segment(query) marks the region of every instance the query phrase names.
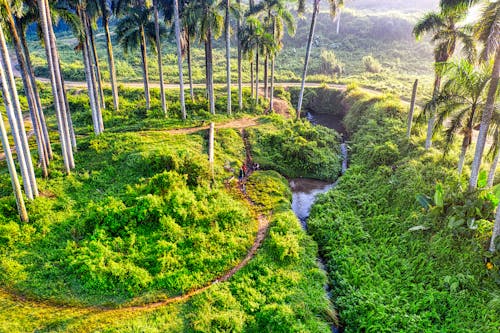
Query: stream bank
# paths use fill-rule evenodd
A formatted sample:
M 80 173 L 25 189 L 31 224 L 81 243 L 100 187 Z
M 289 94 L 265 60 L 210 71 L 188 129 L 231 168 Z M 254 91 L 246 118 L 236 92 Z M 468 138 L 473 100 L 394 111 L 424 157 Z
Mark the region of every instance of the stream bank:
M 330 182 L 306 178 L 294 178 L 289 180 L 289 184 L 292 191 L 292 209 L 299 220 L 303 228 L 307 233 L 307 218 L 309 217 L 310 211 L 316 199 L 317 195 L 327 192 L 334 187 L 337 181 Z M 315 113 L 310 111 L 306 116 L 308 121 L 315 125 L 321 125 L 334 130 L 341 134 L 342 138 L 341 148 L 342 162 L 341 174 L 344 174 L 347 169 L 348 163 L 348 152 L 347 145 L 344 140 L 346 132 L 345 128 L 342 123 L 343 117 L 336 115 Z M 318 255 L 317 261 L 319 268 L 328 275 L 324 259 Z M 342 327 L 332 325 L 331 330 L 335 333 L 343 331 Z M 327 283 L 324 288 L 327 293 L 329 298 L 331 299 L 330 287 Z

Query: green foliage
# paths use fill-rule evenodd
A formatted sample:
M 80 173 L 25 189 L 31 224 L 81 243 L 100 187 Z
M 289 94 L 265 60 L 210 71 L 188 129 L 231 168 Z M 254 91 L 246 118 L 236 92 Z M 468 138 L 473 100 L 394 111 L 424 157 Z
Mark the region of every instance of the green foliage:
M 248 130 L 249 137 L 254 161 L 260 164 L 261 168 L 273 169 L 288 177 L 305 177 L 329 180 L 335 180 L 340 173 L 340 166 L 339 137 L 334 131 L 320 126 L 313 126 L 307 121 L 294 122 L 290 120 L 286 120 L 278 116 L 266 118 L 268 122 L 265 126 Z
M 454 159 L 443 157 L 437 152 L 420 150 L 405 141 L 403 107 L 397 105 L 389 98 L 368 96 L 354 90 L 349 93 L 344 102 L 352 106 L 344 121 L 351 135 L 351 166 L 341 178 L 336 188 L 320 198 L 312 210 L 308 223 L 309 230 L 318 242 L 333 281 L 333 298 L 339 311 L 340 320 L 345 324 L 346 332 L 371 331 L 437 332 L 441 330 L 467 332 L 496 332 L 500 323 L 497 310 L 487 304 L 494 301 L 498 286 L 495 281 L 496 267 L 490 271 L 484 264 L 485 249 L 491 232 L 493 212 L 492 195 L 486 192 L 463 193 L 457 178 Z M 497 256 L 488 260 L 497 262 Z

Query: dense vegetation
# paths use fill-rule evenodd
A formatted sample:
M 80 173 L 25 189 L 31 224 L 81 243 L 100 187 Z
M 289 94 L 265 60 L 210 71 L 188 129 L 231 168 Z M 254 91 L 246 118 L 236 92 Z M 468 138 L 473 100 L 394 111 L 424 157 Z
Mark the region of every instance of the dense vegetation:
M 485 265 L 484 257 L 492 257 L 486 250 L 491 233 L 494 203 L 498 200 L 486 191 L 464 192 L 456 172 L 457 154 L 451 153 L 444 157 L 436 150 L 425 151 L 420 147 L 423 139 L 408 141 L 404 134 L 406 108 L 391 98 L 372 96 L 353 90 L 343 100 L 351 106 L 345 122 L 351 141 L 351 163 L 349 169 L 341 178 L 336 188 L 320 198 L 318 204 L 314 206 L 308 223 L 310 231 L 319 244 L 321 253 L 326 259 L 333 289 L 333 298 L 341 320 L 345 324 L 347 332 L 376 330 L 382 332 L 404 331 L 409 332 L 436 332 L 445 330 L 459 332 L 498 332 L 499 318 L 498 269 L 494 269 L 492 264 Z M 499 254 L 490 259 L 496 266 L 500 264 Z M 417 202 L 419 197 L 423 206 Z
M 303 177 L 327 180 L 334 180 L 340 175 L 340 163 L 339 138 L 337 133 L 325 127 L 312 125 L 307 121 L 295 122 L 276 116 L 267 118 L 267 124 L 248 130 L 248 134 L 252 149 L 252 154 L 255 162 L 263 168 L 275 170 L 288 177 Z

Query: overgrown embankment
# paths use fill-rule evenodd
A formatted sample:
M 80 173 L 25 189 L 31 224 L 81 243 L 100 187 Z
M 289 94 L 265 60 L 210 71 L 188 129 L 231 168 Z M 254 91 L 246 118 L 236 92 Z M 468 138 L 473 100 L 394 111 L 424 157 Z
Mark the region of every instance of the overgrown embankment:
M 309 230 L 319 245 L 322 256 L 327 259 L 327 267 L 331 278 L 333 298 L 341 320 L 348 332 L 370 331 L 385 332 L 497 332 L 500 325 L 500 300 L 498 267 L 485 266 L 484 260 L 486 245 L 492 229 L 493 197 L 487 193 L 464 193 L 457 178 L 455 154 L 444 157 L 437 150 L 427 152 L 405 139 L 406 109 L 392 99 L 367 95 L 358 91 L 350 91 L 343 101 L 351 106 L 345 120 L 351 139 L 350 168 L 341 178 L 336 188 L 321 197 L 313 208 L 308 222 Z M 419 194 L 435 197 L 427 211 L 420 206 L 415 198 Z M 493 262 L 498 266 L 498 258 L 492 258 Z

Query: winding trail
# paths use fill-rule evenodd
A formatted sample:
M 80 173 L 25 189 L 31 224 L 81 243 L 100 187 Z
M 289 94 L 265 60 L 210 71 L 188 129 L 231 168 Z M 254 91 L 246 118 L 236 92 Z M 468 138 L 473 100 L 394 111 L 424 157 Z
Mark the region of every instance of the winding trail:
M 44 301 L 30 300 L 30 304 L 42 307 L 50 307 L 54 309 L 80 309 L 101 311 L 117 313 L 121 312 L 125 313 L 131 310 L 145 310 L 154 309 L 174 303 L 185 301 L 205 291 L 215 284 L 227 281 L 240 270 L 247 265 L 250 260 L 254 257 L 262 244 L 267 234 L 269 227 L 269 218 L 263 214 L 257 215 L 258 225 L 258 230 L 253 244 L 243 259 L 236 265 L 221 276 L 201 287 L 190 291 L 182 295 L 177 296 L 140 305 L 133 305 L 134 299 L 127 303 L 118 307 L 94 306 L 78 306 L 57 304 L 49 301 Z M 217 128 L 232 128 L 239 129 L 245 146 L 247 163 L 251 163 L 250 151 L 248 141 L 244 135 L 246 127 L 258 125 L 257 118 L 242 118 L 220 124 Z M 22 303 L 27 303 L 28 301 L 24 296 L 9 291 L 4 288 L 0 288 L 0 295 Z M 191 128 L 167 130 L 166 132 L 172 134 L 189 134 L 208 129 L 209 125 Z M 244 189 L 240 186 L 241 194 L 250 205 L 254 207 L 254 204 Z M 249 170 L 243 181 L 251 174 L 253 170 Z

